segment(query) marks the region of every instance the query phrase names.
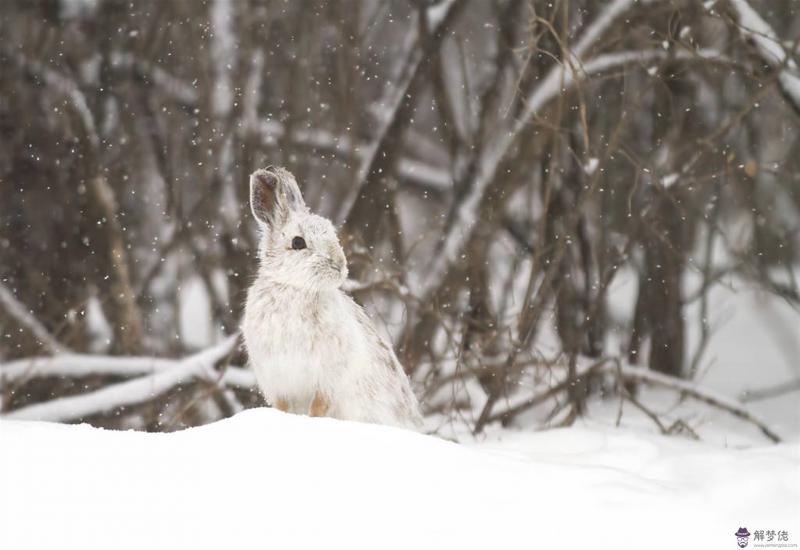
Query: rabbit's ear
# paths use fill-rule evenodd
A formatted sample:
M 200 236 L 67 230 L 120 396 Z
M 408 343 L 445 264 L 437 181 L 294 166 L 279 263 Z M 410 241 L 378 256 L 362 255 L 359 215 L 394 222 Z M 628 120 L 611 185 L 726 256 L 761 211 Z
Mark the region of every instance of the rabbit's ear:
M 294 176 L 286 169 L 278 167 L 269 167 L 266 169 L 271 171 L 277 176 L 279 181 L 280 197 L 286 201 L 286 207 L 289 211 L 304 212 L 309 212 L 305 203 L 298 185 Z
M 254 216 L 261 224 L 271 227 L 279 227 L 285 223 L 292 211 L 306 211 L 307 209 L 298 186 L 292 174 L 281 168 L 270 167 L 258 170 L 250 176 L 250 196 L 251 208 Z

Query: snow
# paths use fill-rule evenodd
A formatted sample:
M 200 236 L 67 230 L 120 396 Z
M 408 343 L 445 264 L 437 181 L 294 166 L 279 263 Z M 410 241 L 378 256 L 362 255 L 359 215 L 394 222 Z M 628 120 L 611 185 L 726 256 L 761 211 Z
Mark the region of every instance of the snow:
M 170 434 L 109 431 L 89 427 L 3 420 L 0 424 L 3 448 L 0 460 L 4 497 L 0 502 L 4 547 L 18 549 L 58 547 L 105 548 L 314 548 L 553 548 L 557 547 L 674 548 L 677 539 L 690 548 L 729 548 L 737 527 L 769 525 L 796 532 L 800 515 L 800 445 L 780 445 L 748 450 L 731 450 L 624 429 L 575 428 L 536 433 L 508 432 L 481 442 L 462 445 L 395 428 L 289 415 L 269 409 L 253 409 L 217 423 Z
M 679 177 L 679 173 L 670 173 L 661 178 L 661 183 L 664 188 L 668 188 L 675 184 Z

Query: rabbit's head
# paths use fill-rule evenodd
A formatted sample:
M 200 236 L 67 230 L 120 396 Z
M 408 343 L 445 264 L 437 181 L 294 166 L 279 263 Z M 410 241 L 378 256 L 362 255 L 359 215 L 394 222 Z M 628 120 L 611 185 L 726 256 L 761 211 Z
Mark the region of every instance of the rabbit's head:
M 268 167 L 256 171 L 250 177 L 250 200 L 252 212 L 262 230 L 259 251 L 262 274 L 280 283 L 310 290 L 320 290 L 340 287 L 347 276 L 346 259 L 332 223 L 325 218 L 311 213 L 305 204 L 294 176 L 284 168 Z

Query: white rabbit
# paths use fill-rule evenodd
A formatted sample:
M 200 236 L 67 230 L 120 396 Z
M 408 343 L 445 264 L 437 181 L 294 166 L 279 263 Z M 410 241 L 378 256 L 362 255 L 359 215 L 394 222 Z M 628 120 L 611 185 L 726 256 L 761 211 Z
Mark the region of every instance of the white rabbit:
M 250 199 L 252 211 L 261 229 L 258 274 L 248 293 L 243 329 L 245 343 L 258 383 L 268 402 L 282 411 L 415 428 L 421 426 L 419 407 L 408 380 L 391 346 L 378 335 L 362 308 L 340 289 L 347 276 L 346 258 L 330 220 L 309 213 L 293 175 L 284 169 L 269 167 L 253 173 L 250 178 Z

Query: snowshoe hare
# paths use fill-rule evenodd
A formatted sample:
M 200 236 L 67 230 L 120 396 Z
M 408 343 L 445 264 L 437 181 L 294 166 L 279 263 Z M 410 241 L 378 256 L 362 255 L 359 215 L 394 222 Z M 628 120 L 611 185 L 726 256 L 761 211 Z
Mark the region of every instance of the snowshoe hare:
M 340 289 L 347 276 L 346 259 L 331 221 L 309 212 L 292 174 L 284 169 L 270 167 L 254 172 L 250 178 L 250 198 L 252 211 L 261 229 L 258 274 L 248 293 L 243 324 L 244 340 L 258 383 L 268 402 L 282 411 L 415 428 L 421 425 L 419 407 L 408 380 L 390 344 L 380 337 L 362 308 Z

